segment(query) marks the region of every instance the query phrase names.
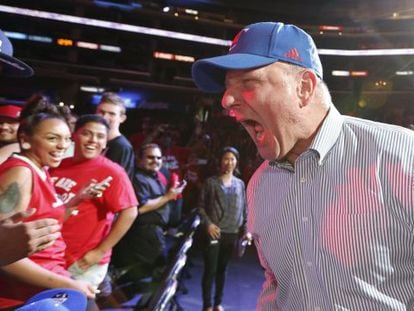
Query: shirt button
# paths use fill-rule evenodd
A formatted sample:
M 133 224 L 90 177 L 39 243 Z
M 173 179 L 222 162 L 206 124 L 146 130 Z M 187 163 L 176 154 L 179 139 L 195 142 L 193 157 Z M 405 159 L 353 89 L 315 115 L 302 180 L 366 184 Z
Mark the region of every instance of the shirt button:
M 300 180 L 301 183 L 303 183 L 307 180 L 306 179 L 305 177 L 301 177 Z
M 306 264 L 309 268 L 310 267 L 312 266 L 312 262 L 308 261 L 307 260 Z
M 302 216 L 302 222 L 306 223 L 307 221 L 308 223 L 308 217 L 304 216 L 303 218 Z
M 319 306 L 315 306 L 314 309 L 316 311 L 320 311 L 321 309 L 321 307 Z

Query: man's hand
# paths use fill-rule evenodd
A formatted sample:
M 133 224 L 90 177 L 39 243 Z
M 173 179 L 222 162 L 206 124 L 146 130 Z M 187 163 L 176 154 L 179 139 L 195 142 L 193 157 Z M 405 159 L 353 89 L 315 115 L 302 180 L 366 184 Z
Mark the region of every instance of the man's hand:
M 77 194 L 79 200 L 92 199 L 94 198 L 101 197 L 104 191 L 110 186 L 110 182 L 113 180 L 112 176 L 108 176 L 107 178 L 98 183 L 95 179 L 92 179 L 87 183 L 83 186 Z
M 250 246 L 252 244 L 253 238 L 252 234 L 249 232 L 245 233 L 242 237 L 242 240 L 247 242 L 245 243 Z
M 184 179 L 181 184 L 171 186 L 167 193 L 167 198 L 168 196 L 169 200 L 177 200 L 177 199 L 181 194 L 185 188 L 187 184 L 187 183 Z
M 106 252 L 103 252 L 97 248 L 95 248 L 85 254 L 82 258 L 77 261 L 77 263 L 80 269 L 85 270 L 89 268 L 91 266 L 98 263 L 103 257 L 105 253 Z
M 22 223 L 21 220 L 35 214 L 35 209 L 29 209 L 23 212 L 20 212 L 10 217 L 0 221 L 0 245 L 1 249 L 0 256 L 0 266 L 6 265 L 28 256 L 38 251 L 43 250 L 51 246 L 60 235 L 60 227 L 58 224 L 57 220 L 48 218 Z
M 207 229 L 209 237 L 213 240 L 216 240 L 220 238 L 221 232 L 220 228 L 216 225 L 212 223 L 213 224 L 208 225 Z
M 92 285 L 87 282 L 80 280 L 73 280 L 72 286 L 71 287 L 80 291 L 85 294 L 87 298 L 92 299 L 94 299 L 96 296 L 96 290 Z

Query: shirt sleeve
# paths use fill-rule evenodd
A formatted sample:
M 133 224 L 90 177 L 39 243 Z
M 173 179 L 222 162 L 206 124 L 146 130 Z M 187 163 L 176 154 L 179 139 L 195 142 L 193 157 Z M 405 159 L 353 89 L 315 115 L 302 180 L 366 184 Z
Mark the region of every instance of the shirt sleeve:
M 197 206 L 197 210 L 200 216 L 202 224 L 204 224 L 206 227 L 213 222 L 211 220 L 210 218 L 207 214 L 206 207 L 208 206 L 210 198 L 209 195 L 209 184 L 210 180 L 208 178 L 203 185 L 201 189 Z
M 108 206 L 110 211 L 114 213 L 119 211 L 123 209 L 129 208 L 133 206 L 138 206 L 138 201 L 134 189 L 128 176 L 124 170 L 120 166 L 118 169 L 113 171 L 112 174 L 113 179 L 110 183 L 110 185 L 105 191 L 103 197 L 104 197 L 105 205 Z
M 134 184 L 135 192 L 139 201 L 141 206 L 145 205 L 149 199 L 153 197 L 151 189 L 149 184 L 144 180 L 136 176 L 136 181 Z

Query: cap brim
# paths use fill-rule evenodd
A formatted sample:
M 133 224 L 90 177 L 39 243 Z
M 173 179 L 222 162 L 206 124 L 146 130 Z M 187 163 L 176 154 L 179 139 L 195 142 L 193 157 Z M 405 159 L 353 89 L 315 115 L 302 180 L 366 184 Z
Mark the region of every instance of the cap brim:
M 3 68 L 1 75 L 2 75 L 10 77 L 29 77 L 33 75 L 34 73 L 33 69 L 28 65 L 22 61 L 18 59 L 2 53 L 0 53 L 0 64 Z
M 5 119 L 10 119 L 8 120 L 19 122 L 19 118 L 17 117 L 12 117 L 8 115 L 6 115 L 0 114 L 0 118 Z
M 224 88 L 225 73 L 229 70 L 238 70 L 258 68 L 278 61 L 278 59 L 248 54 L 235 53 L 216 57 L 198 60 L 192 65 L 192 76 L 195 83 L 198 88 L 206 92 L 217 93 L 224 91 L 225 87 Z

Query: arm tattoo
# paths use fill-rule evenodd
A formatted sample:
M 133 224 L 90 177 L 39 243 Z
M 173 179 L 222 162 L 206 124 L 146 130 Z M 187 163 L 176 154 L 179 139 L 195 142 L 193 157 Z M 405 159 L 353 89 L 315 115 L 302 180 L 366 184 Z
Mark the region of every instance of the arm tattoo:
M 0 213 L 9 213 L 16 209 L 20 204 L 21 200 L 21 194 L 19 188 L 19 186 L 17 182 L 12 182 L 4 192 L 0 194 Z

